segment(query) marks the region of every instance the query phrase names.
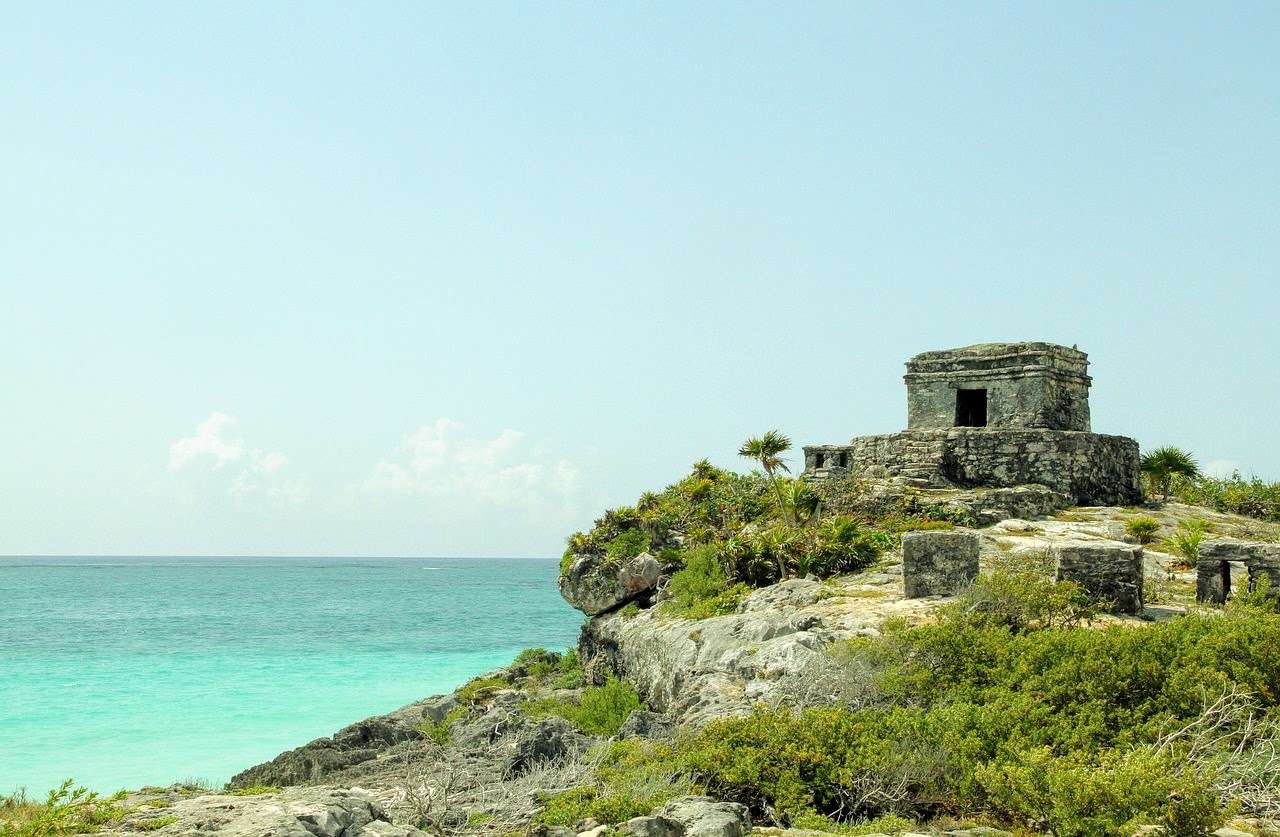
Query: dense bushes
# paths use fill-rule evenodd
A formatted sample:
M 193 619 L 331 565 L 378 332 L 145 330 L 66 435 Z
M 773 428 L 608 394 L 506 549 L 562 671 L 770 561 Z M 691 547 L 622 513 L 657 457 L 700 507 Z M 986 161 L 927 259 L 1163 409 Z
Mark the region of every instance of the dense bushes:
M 585 733 L 606 737 L 615 735 L 632 712 L 644 706 L 638 694 L 631 685 L 615 678 L 609 678 L 602 686 L 587 687 L 577 702 L 554 698 L 533 699 L 527 702 L 522 707 L 525 714 L 532 718 L 555 716 L 563 717 Z
M 697 790 L 678 759 L 674 744 L 629 738 L 603 746 L 597 753 L 600 762 L 595 771 L 592 784 L 561 792 L 545 800 L 543 809 L 536 819 L 538 823 L 553 826 L 571 826 L 583 819 L 591 818 L 604 823 L 615 823 L 646 814 L 674 798 L 692 793 Z
M 1245 479 L 1235 472 L 1230 478 L 1216 479 L 1206 477 L 1174 483 L 1174 495 L 1182 502 L 1209 507 L 1218 511 L 1238 514 L 1280 523 L 1280 482 L 1266 482 L 1256 477 Z
M 688 476 L 659 493 L 645 493 L 635 505 L 612 509 L 599 518 L 589 532 L 571 535 L 561 565 L 561 574 L 568 573 L 576 556 L 594 556 L 606 566 L 616 565 L 646 550 L 655 555 L 667 571 L 674 573 L 667 613 L 688 618 L 701 618 L 732 612 L 750 588 L 765 586 L 790 576 L 826 577 L 863 570 L 894 544 L 896 533 L 905 529 L 950 526 L 955 521 L 929 519 L 926 513 L 893 516 L 890 531 L 876 526 L 866 519 L 843 514 L 818 515 L 819 499 L 805 482 L 780 476 L 776 457 L 764 457 L 775 469 L 770 474 L 741 475 L 714 467 L 704 460 L 695 464 Z
M 743 583 L 731 583 L 716 549 L 710 545 L 700 545 L 688 551 L 684 559 L 684 566 L 671 577 L 667 590 L 670 597 L 663 605 L 662 609 L 666 614 L 689 619 L 700 619 L 734 612 L 741 599 L 750 589 Z
M 83 787 L 73 787 L 74 781 L 68 778 L 59 788 L 50 790 L 42 803 L 29 799 L 22 792 L 9 796 L 0 796 L 0 834 L 4 837 L 54 837 L 98 831 L 103 825 L 120 820 L 126 812 L 116 804 L 125 796 L 123 791 L 105 799 Z
M 684 757 L 694 778 L 716 793 L 749 804 L 762 816 L 787 824 L 814 816 L 846 821 L 888 813 L 918 816 L 991 812 L 1002 820 L 1062 835 L 1123 834 L 1137 820 L 1166 825 L 1170 834 L 1199 834 L 1222 819 L 1214 791 L 1216 760 L 1188 762 L 1176 739 L 1169 745 L 1167 733 L 1199 717 L 1211 697 L 1234 689 L 1255 696 L 1259 707 L 1272 712 L 1280 695 L 1280 615 L 1245 600 L 1221 613 L 1193 614 L 1166 623 L 1085 628 L 1039 627 L 1064 624 L 1060 613 L 1010 620 L 1004 615 L 1026 610 L 1008 603 L 988 612 L 971 605 L 999 597 L 988 589 L 947 611 L 939 622 L 913 627 L 892 625 L 883 639 L 854 646 L 875 672 L 880 696 L 870 708 L 757 709 L 750 717 L 715 721 L 685 746 Z M 1071 609 L 1069 590 L 1058 592 Z

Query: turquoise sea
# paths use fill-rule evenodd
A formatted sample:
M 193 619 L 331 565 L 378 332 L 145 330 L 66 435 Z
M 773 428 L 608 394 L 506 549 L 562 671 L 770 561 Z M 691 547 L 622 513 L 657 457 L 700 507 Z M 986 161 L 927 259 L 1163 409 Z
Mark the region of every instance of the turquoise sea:
M 555 560 L 459 559 L 0 557 L 0 793 L 23 786 L 39 794 L 69 777 L 100 792 L 192 778 L 222 783 L 237 771 L 360 719 L 453 688 L 475 675 L 506 663 L 524 647 L 564 648 L 574 643 L 582 618 L 558 597 Z

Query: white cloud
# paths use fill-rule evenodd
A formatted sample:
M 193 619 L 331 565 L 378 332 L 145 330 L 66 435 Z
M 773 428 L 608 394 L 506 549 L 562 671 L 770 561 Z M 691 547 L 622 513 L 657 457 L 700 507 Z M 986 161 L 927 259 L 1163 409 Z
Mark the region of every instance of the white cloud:
M 227 434 L 233 430 L 238 421 L 234 417 L 222 412 L 213 412 L 207 419 L 198 425 L 194 434 L 171 443 L 169 450 L 169 468 L 176 470 L 193 461 L 208 458 L 212 459 L 214 468 L 222 467 L 226 462 L 239 460 L 244 454 L 243 440 L 227 438 Z
M 1215 479 L 1222 479 L 1230 477 L 1233 473 L 1239 470 L 1239 466 L 1237 462 L 1229 460 L 1219 459 L 1208 461 L 1203 470 L 1204 474 Z
M 522 507 L 530 510 L 567 508 L 573 505 L 579 490 L 581 472 L 571 461 L 550 455 L 542 445 L 529 445 L 524 433 L 508 428 L 489 440 L 467 436 L 461 423 L 441 417 L 434 424 L 421 427 L 405 436 L 394 455 L 377 463 L 368 477 L 356 487 L 360 493 L 372 497 L 416 496 L 432 498 L 434 504 L 481 503 L 510 508 Z
M 169 468 L 174 471 L 208 462 L 211 470 L 217 471 L 230 462 L 242 463 L 241 468 L 228 482 L 227 491 L 239 503 L 252 496 L 260 495 L 283 505 L 299 505 L 310 497 L 310 487 L 306 482 L 286 477 L 281 471 L 289 462 L 282 453 L 247 447 L 242 439 L 234 435 L 239 422 L 234 416 L 221 412 L 214 412 L 198 425 L 193 435 L 175 441 L 169 447 Z

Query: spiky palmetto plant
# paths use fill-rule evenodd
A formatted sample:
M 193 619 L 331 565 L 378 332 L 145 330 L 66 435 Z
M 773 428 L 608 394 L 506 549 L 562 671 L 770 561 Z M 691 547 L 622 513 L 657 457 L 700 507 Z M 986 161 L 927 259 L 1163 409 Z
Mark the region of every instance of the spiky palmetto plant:
M 780 455 L 791 448 L 790 438 L 775 430 L 770 430 L 761 436 L 748 438 L 739 449 L 739 455 L 757 462 L 762 468 L 771 482 L 777 498 L 779 514 L 787 518 L 786 504 L 777 475 L 778 471 L 790 472 Z
M 1167 500 L 1171 492 L 1173 481 L 1177 478 L 1194 479 L 1201 474 L 1193 455 L 1174 446 L 1164 446 L 1153 450 L 1141 457 L 1140 467 L 1154 492 L 1159 494 L 1162 501 Z
M 739 455 L 759 463 L 765 472 L 773 487 L 780 517 L 794 524 L 794 516 L 790 513 L 777 475 L 778 471 L 790 472 L 780 455 L 791 448 L 791 441 L 787 436 L 776 430 L 770 430 L 761 436 L 748 438 L 739 449 Z M 786 577 L 785 561 L 778 559 L 780 580 Z

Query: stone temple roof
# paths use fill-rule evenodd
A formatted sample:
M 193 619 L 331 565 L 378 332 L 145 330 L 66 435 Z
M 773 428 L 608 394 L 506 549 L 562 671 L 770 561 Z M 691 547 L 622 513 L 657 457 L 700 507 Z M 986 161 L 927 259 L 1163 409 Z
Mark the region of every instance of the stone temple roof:
M 1087 354 L 1079 349 L 1046 342 L 999 342 L 978 344 L 952 349 L 924 352 L 912 357 L 906 364 L 908 373 L 941 373 L 990 369 L 1029 368 L 1050 369 L 1084 375 L 1088 363 Z

